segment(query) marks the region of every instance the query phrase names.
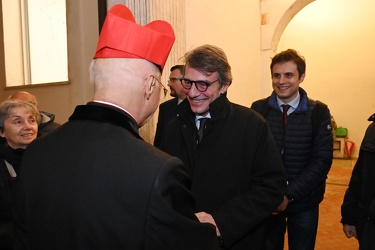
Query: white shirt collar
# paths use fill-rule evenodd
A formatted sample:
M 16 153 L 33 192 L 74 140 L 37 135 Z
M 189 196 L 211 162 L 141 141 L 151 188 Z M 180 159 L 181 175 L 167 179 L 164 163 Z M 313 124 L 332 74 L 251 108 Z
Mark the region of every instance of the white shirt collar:
M 200 123 L 199 119 L 204 118 L 211 118 L 211 116 L 209 112 L 206 116 L 196 115 L 195 120 L 197 128 L 199 128 L 200 127 Z
M 280 99 L 277 97 L 277 102 L 281 111 L 283 111 L 282 105 L 287 104 L 291 106 L 288 111 L 287 113 L 289 114 L 293 112 L 298 106 L 300 101 L 300 95 L 298 91 L 296 98 L 289 102 L 290 103 L 285 103 Z

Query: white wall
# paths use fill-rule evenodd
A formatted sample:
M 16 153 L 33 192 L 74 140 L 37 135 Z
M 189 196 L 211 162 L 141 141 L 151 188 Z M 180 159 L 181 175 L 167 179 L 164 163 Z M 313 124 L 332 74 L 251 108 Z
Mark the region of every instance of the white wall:
M 299 51 L 307 58 L 307 75 L 305 81 L 301 86 L 306 90 L 311 98 L 320 100 L 328 104 L 333 115 L 338 125 L 349 128 L 349 140 L 355 142 L 356 146 L 352 156 L 357 157 L 360 143 L 368 124 L 367 118 L 375 112 L 375 99 L 373 95 L 375 91 L 374 77 L 375 51 L 373 47 L 375 43 L 375 18 L 373 14 L 375 6 L 375 2 L 364 0 L 333 0 L 315 1 L 289 0 L 283 0 L 282 6 L 279 0 L 267 0 L 253 1 L 241 0 L 229 2 L 222 0 L 188 0 L 186 4 L 186 46 L 188 50 L 205 43 L 211 43 L 224 49 L 232 66 L 234 81 L 228 92 L 231 101 L 248 106 L 255 100 L 269 95 L 271 90 L 271 80 L 269 76 L 269 61 L 268 54 L 272 55 L 272 50 L 279 52 L 288 48 L 293 48 Z M 292 19 L 285 29 L 276 49 L 269 43 L 263 43 L 264 39 L 273 40 L 276 28 L 275 24 Z M 267 14 L 265 21 L 271 24 L 267 27 L 260 24 L 261 14 Z M 300 8 L 309 4 L 296 14 L 296 8 Z M 264 49 L 270 50 L 264 58 Z
M 234 1 L 214 0 L 186 0 L 185 4 L 186 8 L 186 49 L 189 50 L 197 46 L 208 43 L 216 45 L 224 49 L 231 64 L 234 81 L 228 92 L 229 100 L 249 107 L 252 102 L 270 94 L 269 62 L 274 50 L 273 45 L 267 48 L 267 39 L 274 41 L 279 39 L 273 32 L 281 32 L 284 26 L 278 24 L 293 19 L 286 28 L 277 48 L 277 52 L 289 47 L 299 50 L 307 59 L 307 78 L 301 86 L 306 89 L 311 97 L 326 102 L 329 106 L 338 124 L 349 128 L 349 139 L 354 141 L 357 146 L 353 156 L 357 156 L 358 148 L 368 123 L 366 118 L 374 112 L 374 53 L 374 42 L 375 18 L 371 13 L 375 6 L 375 2 L 366 0 L 325 0 L 315 1 L 308 5 L 293 18 L 294 14 L 311 0 L 238 0 Z M 96 4 L 92 4 L 91 0 L 67 0 L 69 43 L 69 85 L 36 87 L 21 89 L 31 92 L 37 96 L 42 109 L 56 113 L 57 121 L 62 123 L 66 121 L 77 104 L 83 104 L 91 99 L 92 87 L 89 82 L 88 68 L 94 52 L 98 37 Z M 266 13 L 269 24 L 261 25 L 261 13 Z M 2 94 L 3 98 L 17 90 L 7 88 Z M 311 10 L 309 19 L 301 20 L 314 5 L 316 9 Z M 154 4 L 165 5 L 165 0 L 153 0 Z M 175 29 L 185 29 L 176 25 Z
M 349 140 L 355 142 L 355 150 L 352 156 L 357 157 L 360 144 L 368 124 L 367 118 L 375 112 L 375 76 L 374 72 L 375 66 L 375 36 L 373 32 L 375 28 L 375 2 L 366 0 L 325 0 L 323 1 L 314 1 L 298 13 L 289 24 L 282 35 L 278 48 L 278 52 L 288 48 L 294 48 L 304 55 L 307 63 L 307 71 L 305 81 L 301 85 L 308 93 L 311 98 L 320 100 L 328 104 L 338 126 L 347 127 L 349 132 Z
M 89 79 L 89 66 L 95 51 L 96 46 L 99 33 L 98 24 L 98 16 L 97 3 L 93 4 L 93 0 L 67 0 L 67 19 L 68 41 L 68 59 L 69 84 L 60 84 L 32 85 L 20 87 L 5 88 L 5 82 L 0 83 L 4 90 L 0 92 L 0 96 L 4 99 L 15 92 L 20 90 L 29 92 L 33 94 L 37 97 L 40 109 L 46 111 L 56 114 L 56 121 L 59 123 L 65 123 L 72 113 L 76 105 L 80 104 L 84 104 L 92 98 L 93 87 Z

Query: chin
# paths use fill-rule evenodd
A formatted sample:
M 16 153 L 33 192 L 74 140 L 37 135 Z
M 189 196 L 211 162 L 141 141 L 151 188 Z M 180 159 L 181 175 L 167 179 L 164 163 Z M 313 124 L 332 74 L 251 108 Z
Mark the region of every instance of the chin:
M 209 111 L 210 110 L 202 109 L 198 109 L 196 110 L 192 109 L 193 113 L 195 113 L 197 115 L 202 115 L 202 116 L 206 115 Z
M 204 103 L 197 103 L 199 104 L 192 102 L 190 102 L 190 106 L 192 111 L 194 112 L 192 113 L 199 114 L 204 114 L 208 112 L 209 110 L 209 106 L 203 105 L 202 104 Z

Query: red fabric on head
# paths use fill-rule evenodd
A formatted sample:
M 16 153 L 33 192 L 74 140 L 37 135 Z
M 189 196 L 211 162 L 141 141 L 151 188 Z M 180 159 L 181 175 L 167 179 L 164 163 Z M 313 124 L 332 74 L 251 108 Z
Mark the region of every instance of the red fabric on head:
M 138 58 L 145 59 L 159 66 L 162 70 L 175 40 L 175 35 L 172 27 L 168 22 L 160 20 L 153 21 L 144 26 L 135 23 L 135 20 L 130 10 L 125 6 L 120 4 L 116 4 L 108 11 L 99 39 L 94 58 Z

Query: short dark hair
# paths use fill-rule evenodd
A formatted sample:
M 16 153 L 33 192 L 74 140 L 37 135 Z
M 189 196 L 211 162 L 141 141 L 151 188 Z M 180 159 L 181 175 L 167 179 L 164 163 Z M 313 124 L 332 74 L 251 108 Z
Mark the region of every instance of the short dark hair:
M 183 73 L 184 65 L 175 65 L 171 67 L 170 70 L 171 72 L 177 69 L 179 69 L 181 73 Z
M 220 85 L 224 85 L 227 82 L 232 82 L 232 78 L 231 67 L 229 63 L 225 53 L 221 48 L 211 45 L 202 45 L 185 54 L 184 58 L 185 58 L 186 65 L 199 71 L 208 75 L 217 72 L 218 74 L 218 78 Z
M 299 74 L 299 79 L 304 73 L 305 75 L 306 66 L 306 62 L 304 57 L 299 54 L 296 50 L 292 49 L 288 49 L 286 50 L 281 52 L 275 55 L 272 59 L 271 66 L 270 64 L 271 74 L 272 77 L 273 73 L 273 67 L 275 64 L 287 62 L 291 61 L 295 63 L 297 65 L 297 69 Z

